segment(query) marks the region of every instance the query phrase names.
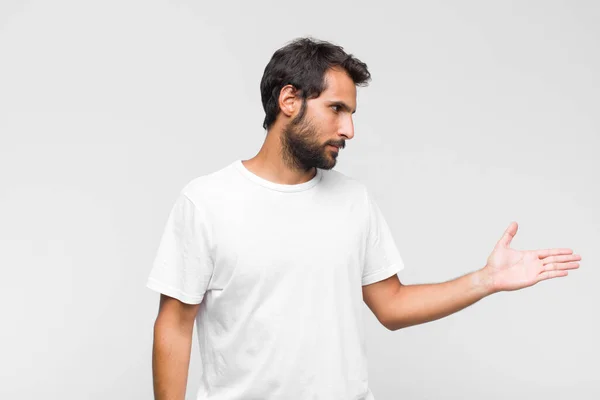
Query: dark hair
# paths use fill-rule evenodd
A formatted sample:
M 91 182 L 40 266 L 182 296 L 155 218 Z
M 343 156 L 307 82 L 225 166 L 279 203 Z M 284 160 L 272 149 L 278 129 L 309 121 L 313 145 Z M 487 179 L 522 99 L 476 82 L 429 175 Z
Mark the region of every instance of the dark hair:
M 280 110 L 278 104 L 280 92 L 283 87 L 290 84 L 296 88 L 303 101 L 302 108 L 298 117 L 301 118 L 305 111 L 306 99 L 318 97 L 326 88 L 324 76 L 329 68 L 340 67 L 345 70 L 357 86 L 367 86 L 371 76 L 366 64 L 344 51 L 342 47 L 334 44 L 309 37 L 295 39 L 275 52 L 266 67 L 260 84 L 262 104 L 266 114 L 263 124 L 263 129 L 269 129 L 274 122 Z

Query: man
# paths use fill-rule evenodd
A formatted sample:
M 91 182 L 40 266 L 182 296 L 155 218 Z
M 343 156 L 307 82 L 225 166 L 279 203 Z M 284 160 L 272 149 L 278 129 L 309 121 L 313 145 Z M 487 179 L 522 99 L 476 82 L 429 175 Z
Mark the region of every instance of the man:
M 368 385 L 364 333 L 361 309 L 363 300 L 386 329 L 395 330 L 448 316 L 493 293 L 527 287 L 545 279 L 566 276 L 569 269 L 578 268 L 581 258 L 569 249 L 518 251 L 509 247 L 518 225 L 511 223 L 482 269 L 446 283 L 404 286 L 396 275 L 404 266 L 387 223 L 365 185 L 333 169 L 339 152 L 354 135 L 352 115 L 356 110 L 356 86 L 366 85 L 371 78 L 365 64 L 331 43 L 301 37 L 275 52 L 265 69 L 261 84 L 267 136 L 257 156 L 247 160 L 238 160 L 217 171 L 192 180 L 182 189 L 168 218 L 147 286 L 161 293 L 159 313 L 154 326 L 153 369 L 155 399 L 184 399 L 187 379 L 193 327 L 196 321 L 203 372 L 197 399 L 322 399 L 327 400 L 374 399 Z

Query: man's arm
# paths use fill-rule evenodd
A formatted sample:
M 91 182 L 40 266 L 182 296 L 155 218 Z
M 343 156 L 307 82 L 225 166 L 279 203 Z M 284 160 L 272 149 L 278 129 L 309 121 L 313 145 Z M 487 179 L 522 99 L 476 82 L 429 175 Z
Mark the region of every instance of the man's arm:
M 174 298 L 161 294 L 159 312 L 154 327 L 154 339 L 152 359 L 154 395 L 156 400 L 184 400 L 186 390 L 193 332 L 194 321 L 200 304 L 186 304 Z
M 567 276 L 568 271 L 579 268 L 582 257 L 569 248 L 556 248 L 537 250 L 515 250 L 510 247 L 513 238 L 517 232 L 518 226 L 517 222 L 512 222 L 494 248 L 484 268 L 448 282 L 434 284 L 402 285 L 396 275 L 374 284 L 363 286 L 363 299 L 381 323 L 389 329 L 394 330 L 435 320 L 459 311 L 487 296 L 496 292 L 517 290 L 535 285 L 540 281 Z
M 436 320 L 457 312 L 469 306 L 494 292 L 490 281 L 486 276 L 484 270 L 480 270 L 447 282 L 431 284 L 402 285 L 396 275 L 374 284 L 363 286 L 363 299 L 381 323 L 390 330 L 395 330 Z

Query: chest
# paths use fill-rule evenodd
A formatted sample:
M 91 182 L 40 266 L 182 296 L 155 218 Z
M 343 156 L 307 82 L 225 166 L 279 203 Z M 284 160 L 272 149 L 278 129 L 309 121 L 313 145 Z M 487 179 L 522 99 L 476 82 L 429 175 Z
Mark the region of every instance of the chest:
M 300 201 L 280 201 L 276 198 L 259 204 L 240 202 L 234 207 L 223 208 L 213 231 L 213 258 L 215 265 L 211 288 L 223 290 L 228 286 L 238 286 L 235 290 L 245 290 L 249 287 L 259 287 L 279 282 L 285 282 L 290 286 L 306 277 L 337 278 L 348 276 L 360 276 L 366 237 L 364 209 L 353 202 L 338 200 L 304 202 Z

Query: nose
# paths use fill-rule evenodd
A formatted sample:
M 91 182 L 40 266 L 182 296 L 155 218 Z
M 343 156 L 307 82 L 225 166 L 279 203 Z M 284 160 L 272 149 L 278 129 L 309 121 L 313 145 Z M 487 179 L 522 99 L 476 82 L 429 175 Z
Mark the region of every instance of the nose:
M 354 136 L 354 126 L 352 116 L 343 119 L 339 128 L 339 132 L 338 133 L 339 135 L 344 137 L 348 140 L 353 138 Z

